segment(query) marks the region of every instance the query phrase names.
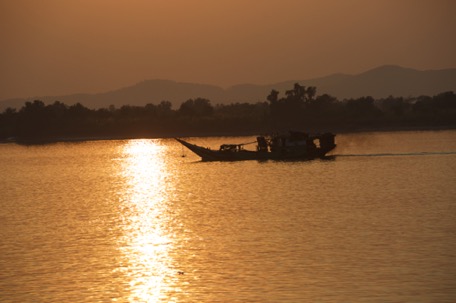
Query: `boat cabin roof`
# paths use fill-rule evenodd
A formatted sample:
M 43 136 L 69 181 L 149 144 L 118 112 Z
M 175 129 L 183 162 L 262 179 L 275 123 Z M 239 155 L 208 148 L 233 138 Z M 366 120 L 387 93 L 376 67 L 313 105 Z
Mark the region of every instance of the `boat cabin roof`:
M 236 144 L 222 144 L 220 147 L 220 151 L 237 151 L 242 149 L 242 145 Z

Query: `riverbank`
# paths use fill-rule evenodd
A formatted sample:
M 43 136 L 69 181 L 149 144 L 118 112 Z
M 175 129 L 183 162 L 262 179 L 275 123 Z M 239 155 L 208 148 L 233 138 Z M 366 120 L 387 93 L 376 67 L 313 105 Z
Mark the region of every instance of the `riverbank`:
M 148 139 L 162 139 L 178 137 L 231 137 L 254 136 L 271 132 L 264 131 L 245 131 L 241 132 L 237 131 L 229 132 L 213 132 L 209 131 L 199 132 L 177 132 L 157 134 L 130 135 L 92 136 L 45 137 L 23 138 L 16 138 L 14 137 L 0 140 L 0 144 L 6 144 L 11 143 L 25 145 L 37 145 L 50 144 L 64 142 L 79 142 L 92 141 L 115 140 Z M 331 132 L 336 134 L 362 133 L 383 132 L 396 132 L 419 131 L 435 131 L 454 130 L 456 129 L 456 125 L 450 125 L 447 126 L 393 127 L 369 128 L 339 128 L 335 130 L 302 130 L 310 133 Z

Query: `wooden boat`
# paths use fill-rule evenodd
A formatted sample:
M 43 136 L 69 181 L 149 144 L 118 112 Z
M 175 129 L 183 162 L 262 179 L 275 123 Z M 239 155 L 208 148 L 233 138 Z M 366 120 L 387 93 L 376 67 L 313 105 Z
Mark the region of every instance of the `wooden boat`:
M 288 134 L 282 135 L 260 136 L 256 138 L 256 142 L 237 144 L 222 144 L 218 150 L 202 147 L 188 142 L 179 138 L 174 138 L 180 143 L 202 158 L 202 161 L 230 161 L 253 160 L 307 160 L 324 157 L 325 155 L 336 147 L 335 140 L 335 135 L 331 133 L 327 133 L 316 135 L 312 135 L 302 132 L 289 132 Z M 256 150 L 249 150 L 244 148 L 245 145 L 255 143 L 257 143 Z

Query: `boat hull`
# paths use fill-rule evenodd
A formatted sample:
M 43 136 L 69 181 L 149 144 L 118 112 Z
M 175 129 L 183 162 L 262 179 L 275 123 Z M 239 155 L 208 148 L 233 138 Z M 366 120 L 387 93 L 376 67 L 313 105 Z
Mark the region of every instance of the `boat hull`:
M 330 151 L 336 147 L 336 145 L 330 146 L 323 148 L 317 148 L 310 150 L 305 148 L 299 149 L 283 149 L 279 151 L 251 151 L 247 150 L 233 151 L 220 151 L 202 147 L 185 141 L 176 137 L 176 140 L 196 154 L 201 157 L 202 161 L 234 161 L 257 160 L 263 161 L 268 160 L 309 160 L 323 157 Z

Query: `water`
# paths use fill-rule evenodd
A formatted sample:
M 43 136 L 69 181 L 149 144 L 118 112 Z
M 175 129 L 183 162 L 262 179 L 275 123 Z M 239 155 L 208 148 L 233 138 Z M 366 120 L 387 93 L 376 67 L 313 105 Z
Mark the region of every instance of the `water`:
M 107 141 L 54 144 L 39 146 L 0 145 L 0 302 L 456 302 L 456 131 L 355 134 L 338 135 L 338 147 L 329 159 L 298 162 L 203 162 L 172 139 Z M 211 147 L 224 143 L 249 142 L 252 137 L 236 138 L 189 138 L 191 142 Z

